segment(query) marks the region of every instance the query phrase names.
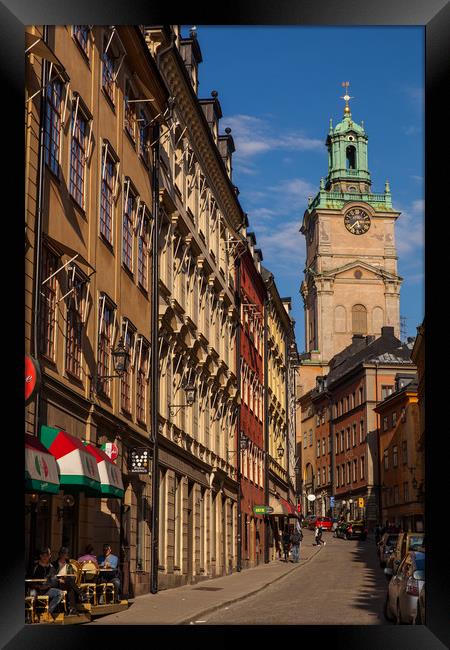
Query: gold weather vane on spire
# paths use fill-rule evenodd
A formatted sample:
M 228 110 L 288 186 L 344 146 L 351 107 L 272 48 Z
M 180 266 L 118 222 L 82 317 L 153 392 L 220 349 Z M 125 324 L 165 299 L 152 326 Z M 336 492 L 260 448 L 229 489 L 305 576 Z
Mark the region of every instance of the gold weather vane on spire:
M 353 98 L 354 97 L 349 96 L 348 91 L 349 83 L 349 81 L 342 82 L 342 87 L 344 87 L 345 89 L 345 95 L 341 97 L 341 98 L 345 100 L 346 104 L 344 108 L 344 116 L 346 115 L 350 115 L 351 113 L 349 105 L 349 100 Z

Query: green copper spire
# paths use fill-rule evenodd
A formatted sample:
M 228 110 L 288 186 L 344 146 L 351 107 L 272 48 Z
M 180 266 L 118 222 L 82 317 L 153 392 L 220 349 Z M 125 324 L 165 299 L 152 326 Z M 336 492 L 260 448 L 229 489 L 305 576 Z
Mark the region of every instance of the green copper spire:
M 342 98 L 345 102 L 343 119 L 333 129 L 330 122 L 330 129 L 326 143 L 329 154 L 329 168 L 326 180 L 326 188 L 332 190 L 360 192 L 368 192 L 371 184 L 370 173 L 368 169 L 368 154 L 367 145 L 368 139 L 363 127 L 353 121 L 349 104 L 351 97 L 348 92 L 349 82 L 342 82 L 346 92 Z

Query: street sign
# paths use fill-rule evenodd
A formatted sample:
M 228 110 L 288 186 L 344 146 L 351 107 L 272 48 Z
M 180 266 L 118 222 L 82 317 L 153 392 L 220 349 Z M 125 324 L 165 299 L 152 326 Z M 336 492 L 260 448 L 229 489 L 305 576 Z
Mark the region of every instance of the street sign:
M 40 387 L 41 377 L 40 367 L 38 361 L 29 355 L 25 354 L 25 405 L 29 404 Z
M 364 508 L 364 498 L 358 498 L 358 507 L 360 508 Z
M 312 502 L 316 500 L 316 496 L 313 494 L 309 494 L 308 496 L 307 494 L 307 499 Z
M 261 505 L 257 506 L 253 506 L 253 512 L 256 514 L 269 514 L 273 513 L 274 509 L 270 506 Z
M 330 506 L 332 509 L 335 505 L 335 498 L 334 496 L 330 496 Z

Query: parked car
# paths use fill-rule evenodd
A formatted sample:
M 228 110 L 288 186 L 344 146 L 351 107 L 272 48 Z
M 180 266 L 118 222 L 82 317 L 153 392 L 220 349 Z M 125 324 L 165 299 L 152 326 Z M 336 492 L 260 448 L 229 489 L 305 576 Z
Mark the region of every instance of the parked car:
M 308 529 L 312 530 L 316 529 L 315 528 L 316 521 L 318 517 L 315 515 L 314 515 L 310 517 L 308 521 Z
M 420 624 L 426 625 L 425 604 L 425 582 L 420 590 L 417 608 L 417 613 L 415 623 Z
M 405 623 L 410 624 L 414 624 L 416 620 L 419 594 L 424 585 L 425 579 L 425 553 L 418 551 L 409 551 L 404 558 L 399 566 L 397 571 L 386 567 L 384 571 L 386 575 L 391 576 L 385 603 L 385 617 L 389 620 L 395 620 L 397 624 Z
M 322 528 L 322 530 L 326 530 L 331 531 L 333 523 L 331 518 L 329 517 L 324 517 L 320 516 L 315 518 L 315 526 L 313 527 L 318 526 Z
M 379 562 L 381 567 L 385 567 L 387 561 L 392 553 L 394 552 L 398 537 L 398 534 L 385 533 L 382 537 L 378 544 L 377 549 L 377 553 L 379 558 Z
M 420 532 L 421 533 L 411 532 L 398 533 L 397 541 L 394 552 L 387 558 L 386 567 L 392 569 L 394 573 L 398 568 L 405 555 L 410 551 L 425 551 L 424 538 L 426 533 Z
M 311 518 L 315 519 L 316 516 L 311 514 L 309 514 L 305 516 L 301 523 L 302 527 L 310 528 L 309 527 L 309 522 L 311 519 Z
M 346 540 L 353 539 L 359 539 L 363 541 L 366 540 L 368 531 L 364 523 L 359 521 L 355 521 L 353 522 L 349 522 L 348 526 L 344 532 L 344 536 Z

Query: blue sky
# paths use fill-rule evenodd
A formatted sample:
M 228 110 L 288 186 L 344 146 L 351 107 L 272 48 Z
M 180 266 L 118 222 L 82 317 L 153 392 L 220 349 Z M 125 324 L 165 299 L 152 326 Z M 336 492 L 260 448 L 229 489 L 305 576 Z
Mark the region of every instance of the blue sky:
M 240 189 L 239 199 L 265 257 L 262 263 L 274 273 L 281 296 L 292 296 L 298 348 L 304 350 L 303 304 L 298 290 L 304 273 L 305 240 L 298 231 L 309 196 L 317 193 L 321 177 L 327 174 L 327 152 L 324 144 L 331 116 L 334 124 L 341 120 L 344 108 L 342 81 L 350 80 L 352 118 L 359 123 L 363 120 L 369 139 L 369 167 L 372 177 L 372 192 L 383 192 L 386 179 L 390 182 L 394 208 L 402 212 L 396 224 L 399 274 L 403 277 L 400 313 L 406 317 L 407 335 L 414 336 L 424 314 L 424 30 L 420 27 L 286 27 L 196 26 L 203 59 L 199 71 L 199 97 L 209 97 L 212 90 L 218 91 L 223 114 L 219 131 L 231 126 L 236 148 L 233 160 L 233 181 Z

